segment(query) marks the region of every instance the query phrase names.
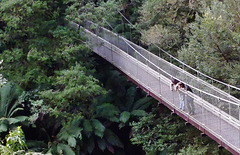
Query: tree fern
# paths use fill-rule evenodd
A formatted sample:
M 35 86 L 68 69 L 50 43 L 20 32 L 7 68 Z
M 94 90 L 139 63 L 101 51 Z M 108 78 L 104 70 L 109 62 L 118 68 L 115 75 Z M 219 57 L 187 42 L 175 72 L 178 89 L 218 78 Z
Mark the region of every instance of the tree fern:
M 10 83 L 7 83 L 1 87 L 0 90 L 0 128 L 0 132 L 2 132 L 7 131 L 10 126 L 14 126 L 18 123 L 26 121 L 28 117 L 26 116 L 20 116 L 14 117 L 18 111 L 23 110 L 23 108 L 19 107 L 18 97 L 20 96 L 20 90 L 14 85 Z

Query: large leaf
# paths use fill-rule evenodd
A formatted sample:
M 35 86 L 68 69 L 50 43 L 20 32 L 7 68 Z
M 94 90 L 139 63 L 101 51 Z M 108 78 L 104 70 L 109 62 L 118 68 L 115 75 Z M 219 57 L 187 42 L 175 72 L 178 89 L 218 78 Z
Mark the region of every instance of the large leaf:
M 105 134 L 105 136 L 104 136 L 111 145 L 116 146 L 122 148 L 124 147 L 122 143 L 116 134 L 111 131 L 112 130 L 106 129 Z
M 129 112 L 125 111 L 123 112 L 122 112 L 120 116 L 120 120 L 121 122 L 126 123 L 129 119 L 131 114 Z
M 127 100 L 126 104 L 127 110 L 130 111 L 130 109 L 131 109 L 134 102 L 134 100 L 136 93 L 136 88 L 135 87 L 131 87 L 127 90 L 126 95 L 126 102 Z
M 18 116 L 14 118 L 10 118 L 6 119 L 9 121 L 9 124 L 15 124 L 21 122 L 22 122 L 28 119 L 28 117 L 26 116 Z
M 96 117 L 103 118 L 105 118 L 109 120 L 114 122 L 118 122 L 119 121 L 117 117 L 115 116 L 118 116 L 119 112 L 120 112 L 118 108 L 112 104 L 108 103 L 105 103 L 99 106 L 97 106 L 96 112 L 96 114 L 97 112 Z
M 41 141 L 30 140 L 26 142 L 28 149 L 30 149 L 32 151 L 37 151 L 37 152 L 42 150 L 42 148 L 46 148 L 49 146 L 47 144 L 42 141 Z
M 17 119 L 22 122 L 27 120 L 29 117 L 25 116 L 16 116 L 15 119 Z
M 92 126 L 90 121 L 86 119 L 84 119 L 83 124 L 83 126 L 84 132 L 89 133 L 91 133 L 93 130 Z
M 0 117 L 10 117 L 16 112 L 21 109 L 16 109 L 18 105 L 18 103 L 16 101 L 19 95 L 20 94 L 18 89 L 13 85 L 10 83 L 6 83 L 5 85 L 0 88 L 0 98 L 1 102 L 0 107 Z
M 76 145 L 76 139 L 74 137 L 70 136 L 68 138 L 68 145 L 72 147 L 75 147 Z
M 9 124 L 15 124 L 19 122 L 20 122 L 20 120 L 13 118 L 9 118 L 7 119 L 9 122 Z
M 23 111 L 25 109 L 18 107 L 20 108 L 17 108 L 18 104 L 17 101 L 11 108 L 8 113 L 7 117 L 12 117 L 15 113 L 19 111 Z
M 58 134 L 57 136 L 60 140 L 64 140 L 68 142 L 69 144 L 70 145 L 74 147 L 76 145 L 75 142 L 76 139 L 74 138 L 78 138 L 80 139 L 82 138 L 82 134 L 81 133 L 82 129 L 83 128 L 79 127 L 80 121 L 73 120 L 75 121 L 71 122 L 71 124 L 63 127 L 62 128 Z
M 103 152 L 105 150 L 107 146 L 105 140 L 99 138 L 97 140 L 98 146 Z
M 143 98 L 142 98 L 138 100 L 135 102 L 133 107 L 132 110 L 143 110 L 147 108 L 152 104 L 151 100 L 153 99 L 149 97 L 145 97 Z
M 5 132 L 9 129 L 8 128 L 7 124 L 1 123 L 0 126 L 0 132 Z
M 89 140 L 88 138 L 87 147 L 88 153 L 91 154 L 95 147 L 95 145 L 93 137 L 92 136 Z
M 147 113 L 143 110 L 134 110 L 130 113 L 134 116 L 138 116 L 137 117 L 141 116 L 145 116 L 146 114 Z
M 99 121 L 97 119 L 93 119 L 92 122 L 92 127 L 93 125 L 95 135 L 99 136 L 101 139 L 103 137 L 105 129 L 104 125 Z
M 70 155 L 75 155 L 75 153 L 69 145 L 63 144 L 61 143 L 57 145 L 57 151 L 59 154 Z

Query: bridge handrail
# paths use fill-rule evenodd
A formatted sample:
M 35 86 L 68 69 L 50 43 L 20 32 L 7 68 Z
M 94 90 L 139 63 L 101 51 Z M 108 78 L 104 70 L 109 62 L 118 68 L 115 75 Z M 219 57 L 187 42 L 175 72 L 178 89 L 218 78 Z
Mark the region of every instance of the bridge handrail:
M 170 57 L 177 61 L 183 65 L 194 71 L 198 74 L 200 74 L 204 76 L 209 79 L 210 79 L 216 82 L 231 88 L 233 88 L 240 91 L 240 88 L 237 87 L 226 83 L 218 80 L 207 75 L 201 72 L 186 64 L 177 58 L 167 52 L 154 43 L 151 43 L 155 46 Z M 144 34 L 137 28 L 118 10 L 117 11 L 130 25 L 134 28 L 142 35 Z
M 193 75 L 186 71 L 178 67 L 163 59 L 160 61 L 165 61 L 165 63 L 167 63 L 173 67 L 177 69 L 183 71 L 181 72 L 185 71 L 185 74 L 189 75 L 188 76 L 193 78 L 194 79 L 201 81 L 202 84 L 203 82 L 206 86 L 211 87 L 216 87 L 199 78 L 197 78 Z M 237 102 L 239 103 L 236 105 L 240 105 L 240 103 L 239 99 L 238 99 L 231 95 L 227 93 L 226 92 L 219 89 L 218 91 L 219 91 L 227 97 L 228 97 Z M 161 59 L 161 58 L 150 52 L 148 53 L 151 54 L 153 56 L 159 58 L 157 59 Z M 181 81 L 183 80 L 176 78 L 178 77 L 175 77 L 170 74 L 168 74 L 172 77 L 180 81 Z M 122 39 L 128 42 L 131 42 L 125 38 L 120 36 Z M 141 48 L 146 51 L 148 52 L 148 51 L 140 46 L 138 47 Z M 197 89 L 199 89 L 193 86 L 191 87 L 193 87 Z M 191 85 L 192 84 L 188 84 L 190 87 Z M 202 90 L 200 90 L 203 92 L 206 92 Z M 216 96 L 219 98 L 222 98 L 218 96 Z M 149 62 L 151 62 L 153 64 L 150 60 Z M 208 94 L 210 94 L 209 92 Z
M 213 86 L 207 82 L 201 79 L 194 76 L 186 71 L 184 72 L 188 74 L 187 75 L 192 77 L 193 78 L 197 80 L 201 80 L 202 81 L 202 85 L 203 84 L 210 88 L 215 87 Z M 218 90 L 217 92 L 223 95 L 228 98 L 231 97 L 231 99 L 236 100 L 234 101 L 238 102 L 238 106 L 240 101 L 236 98 L 230 95 L 224 91 L 223 91 L 219 89 Z M 118 34 L 116 34 L 107 29 L 103 27 L 99 26 L 99 27 L 105 31 L 106 31 L 116 36 L 117 37 L 119 37 L 126 42 L 126 41 L 130 42 L 130 41 L 123 37 Z M 158 57 L 158 59 L 160 59 L 164 61 L 170 65 L 172 65 L 176 68 L 178 69 L 176 70 L 181 70 L 181 72 L 184 71 L 184 70 L 178 67 L 163 59 Z M 146 50 L 148 53 L 157 57 L 157 56 L 150 52 L 145 49 L 141 47 L 139 48 L 142 48 L 144 50 Z M 92 25 L 98 26 L 98 25 L 90 21 L 89 22 L 88 20 L 89 24 L 94 24 Z M 171 75 L 171 77 L 177 78 L 175 77 Z M 218 98 L 222 98 L 220 97 L 218 96 Z M 201 90 L 204 92 L 206 91 Z M 210 94 L 209 92 L 208 94 Z
M 139 55 L 148 62 L 150 63 L 157 68 L 166 74 L 171 77 L 173 77 L 173 76 L 158 66 L 153 63 L 140 53 L 127 42 L 124 42 Z M 202 93 L 204 93 L 217 99 L 220 100 L 236 105 L 240 105 L 236 103 L 219 97 L 204 91 L 199 89 L 200 88 L 197 88 L 189 84 L 188 84 L 190 87 Z M 181 80 L 175 77 L 174 78 L 176 79 L 180 81 L 181 81 Z
M 211 108 L 208 110 L 214 111 L 214 114 L 220 114 L 225 117 L 222 118 L 228 121 L 231 121 L 235 126 L 239 126 L 239 122 L 236 118 L 232 117 L 228 117 L 232 115 L 230 115 L 218 108 L 212 105 L 208 102 L 204 100 L 199 96 L 195 94 L 191 93 L 187 91 L 188 92 L 183 92 L 186 94 L 193 97 L 194 99 L 198 100 L 200 99 L 201 101 L 200 102 L 204 103 L 204 106 Z M 96 37 L 101 40 L 105 43 L 111 44 L 111 47 L 105 46 L 105 44 L 102 45 L 108 48 L 111 48 L 112 50 L 112 46 L 116 46 L 115 45 L 111 43 L 97 35 L 86 29 L 84 29 L 84 31 L 95 37 Z M 135 47 L 132 47 L 134 50 L 136 52 L 144 59 L 147 61 L 150 61 L 148 60 L 140 53 L 133 48 Z M 220 102 L 220 100 L 226 100 L 224 101 L 229 102 L 233 104 L 235 104 L 236 103 L 223 99 L 220 98 L 215 96 L 217 98 L 218 98 Z M 210 94 L 206 92 L 204 93 L 206 93 L 212 96 L 213 96 L 215 95 Z M 131 46 L 128 42 L 127 44 L 131 47 Z M 116 47 L 117 48 L 122 51 L 120 48 Z M 202 92 L 204 92 L 205 91 L 199 90 Z M 127 53 L 123 51 L 123 52 L 127 54 Z M 143 63 L 143 65 L 147 65 L 145 64 Z M 159 77 L 161 75 L 160 73 Z M 166 76 L 165 78 L 167 78 L 169 80 Z M 160 69 L 162 70 L 161 67 Z M 166 73 L 168 74 L 167 71 Z M 163 74 L 162 76 L 164 77 Z M 197 87 L 196 89 L 198 89 Z
M 131 42 L 123 37 L 116 34 L 104 28 L 102 28 L 110 32 L 116 36 L 121 38 L 125 43 L 129 47 L 142 58 L 148 63 L 152 65 L 152 66 L 157 68 L 158 72 L 161 71 L 170 77 L 174 77 L 172 75 L 161 68 L 152 62 L 143 55 L 138 51 L 130 44 Z M 217 104 L 218 103 L 221 103 L 218 101 L 223 101 L 229 104 L 235 105 L 238 106 L 240 105 L 236 103 L 225 99 L 220 97 L 204 91 L 200 89 L 196 88 L 196 87 L 189 84 L 188 85 L 194 90 L 196 90 L 200 92 L 200 94 L 207 95 L 212 98 L 214 98 L 218 100 Z M 181 70 L 185 75 L 186 73 L 191 74 L 178 67 L 170 63 L 165 60 L 163 61 L 165 61 L 170 65 L 177 67 L 180 71 Z M 215 107 L 223 112 L 223 113 L 221 114 L 226 113 L 226 118 L 228 114 L 228 116 L 233 116 L 231 115 L 226 112 L 222 110 L 218 107 L 215 106 Z M 146 50 L 149 53 L 155 56 L 157 55 L 152 54 L 152 53 Z M 181 80 L 176 77 L 173 78 L 175 78 L 181 81 Z M 79 25 L 76 25 L 76 27 L 79 27 Z M 102 39 L 106 41 L 106 40 L 102 38 Z M 236 122 L 238 121 L 236 118 Z M 160 59 L 162 58 L 157 57 Z M 212 102 L 207 101 L 210 103 Z M 235 120 L 234 116 L 233 119 Z M 149 67 L 151 66 L 149 65 L 148 65 Z M 195 94 L 196 95 L 198 96 L 199 95 Z M 201 96 L 198 97 L 202 98 L 201 97 Z M 134 44 L 133 42 L 132 44 Z M 145 65 L 147 65 L 146 63 Z M 204 80 L 203 82 L 205 82 Z
M 238 130 L 240 129 L 239 126 L 240 128 L 239 122 L 235 122 L 232 118 L 224 114 L 221 110 L 214 107 L 206 101 L 201 99 L 200 97 L 190 93 L 190 96 L 194 97 L 194 101 L 196 98 L 196 104 L 200 105 L 203 110 L 204 108 L 208 111 L 210 110 L 210 112 L 219 118 L 220 125 L 217 126 L 220 128 L 213 128 L 213 126 L 208 126 L 210 122 L 207 123 L 207 118 L 204 119 L 204 115 L 200 118 L 197 117 L 199 116 L 194 116 L 190 115 L 185 112 L 184 112 L 180 115 L 187 121 L 191 120 L 195 127 L 195 123 L 197 128 L 203 131 L 204 134 L 206 130 L 207 136 L 209 132 L 211 137 L 218 142 L 220 139 L 220 144 L 224 144 L 224 147 L 227 146 L 227 148 L 231 147 L 230 150 L 231 152 L 238 153 L 240 152 L 238 146 L 239 141 L 235 141 L 238 142 L 238 143 L 232 142 L 232 140 L 228 137 L 230 133 L 228 135 L 222 134 L 226 127 L 225 126 L 221 126 L 222 122 L 227 122 L 225 123 L 231 122 L 229 126 Z M 128 55 L 125 51 L 110 42 L 106 40 L 86 29 L 85 28 L 85 31 L 91 34 L 86 35 L 90 37 L 89 39 L 93 39 L 93 42 L 98 43 L 100 43 L 99 45 L 102 45 L 107 49 L 119 54 L 121 58 L 122 56 L 126 61 L 129 60 L 140 65 L 139 67 L 147 68 L 146 67 L 147 65 L 143 63 L 139 64 L 137 60 L 133 57 Z M 171 81 L 168 79 L 163 75 L 159 74 L 160 77 L 166 79 L 165 84 L 170 84 Z M 108 61 L 112 62 L 113 58 L 112 56 L 112 58 L 108 56 L 105 57 L 105 54 L 102 55 L 100 54 L 103 58 L 104 56 Z M 156 74 L 154 69 L 150 69 L 150 73 L 154 74 L 156 79 L 158 75 L 158 74 Z M 171 103 L 169 107 L 173 106 L 174 109 L 176 105 L 177 104 Z M 93 47 L 99 46 L 97 45 L 99 44 L 92 46 L 90 45 L 89 47 L 94 50 L 94 48 Z M 235 137 L 240 133 L 233 130 L 235 134 L 234 135 Z M 77 28 L 80 26 L 76 25 L 72 25 L 75 27 L 73 28 Z M 200 114 L 205 115 L 205 111 L 204 114 L 202 109 L 201 109 L 202 113 Z M 140 55 L 146 59 L 147 59 L 144 55 Z M 124 69 L 123 69 L 122 71 L 128 71 Z M 167 105 L 169 102 L 166 101 Z M 121 66 L 120 64 L 120 68 L 121 70 Z M 187 115 L 187 119 L 185 119 L 186 117 Z M 119 69 L 119 66 L 115 66 L 118 67 Z M 98 50 L 98 48 L 95 49 Z M 185 92 L 188 93 L 190 92 Z M 100 42 L 99 41 L 100 38 Z

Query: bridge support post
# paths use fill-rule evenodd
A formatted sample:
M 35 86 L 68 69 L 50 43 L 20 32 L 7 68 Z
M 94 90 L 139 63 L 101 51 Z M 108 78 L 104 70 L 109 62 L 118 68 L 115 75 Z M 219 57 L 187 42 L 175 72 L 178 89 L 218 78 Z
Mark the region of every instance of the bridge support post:
M 201 133 L 200 136 L 202 137 L 206 137 L 206 134 L 205 133 Z
M 238 146 L 239 150 L 240 150 L 240 124 L 238 124 L 238 133 L 239 135 L 238 136 L 239 137 L 239 141 L 238 142 L 239 142 Z M 240 152 L 240 151 L 239 152 Z
M 219 149 L 223 149 L 223 147 L 220 143 L 218 146 Z
M 172 115 L 176 114 L 175 109 L 173 109 L 171 113 L 171 115 Z

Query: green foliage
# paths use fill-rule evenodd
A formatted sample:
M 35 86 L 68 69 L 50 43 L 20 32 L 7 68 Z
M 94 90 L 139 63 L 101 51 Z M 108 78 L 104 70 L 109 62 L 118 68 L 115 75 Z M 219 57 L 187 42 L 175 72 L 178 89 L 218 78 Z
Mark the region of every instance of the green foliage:
M 96 150 L 97 146 L 100 150 L 105 151 L 105 149 L 109 150 L 109 151 L 114 153 L 115 149 L 114 150 L 114 146 L 116 147 L 123 148 L 123 145 L 121 141 L 115 133 L 107 126 L 105 128 L 104 124 L 97 119 L 93 119 L 89 120 L 86 119 L 82 120 L 83 124 L 82 123 L 83 128 L 83 132 L 82 130 L 83 135 L 83 139 L 84 143 L 81 147 L 84 151 L 85 152 L 87 152 L 91 154 L 95 148 Z M 110 123 L 109 121 L 105 121 L 105 123 Z M 94 142 L 95 140 L 93 139 L 96 139 L 96 142 Z
M 94 78 L 91 76 L 86 75 L 85 70 L 87 69 L 77 64 L 77 65 L 73 67 L 72 66 L 70 70 L 63 70 L 57 73 L 58 77 L 57 75 L 55 83 L 55 89 L 53 90 L 48 90 L 40 92 L 41 96 L 45 101 L 48 105 L 54 109 L 54 115 L 58 117 L 59 116 L 65 117 L 66 119 L 70 119 L 69 116 L 79 115 L 79 112 L 83 112 L 86 113 L 90 112 L 91 114 L 91 111 L 86 111 L 86 108 L 90 108 L 90 104 L 89 103 L 97 96 L 106 93 L 106 91 L 99 85 L 98 84 L 98 80 Z
M 114 146 L 116 146 L 122 148 L 124 147 L 117 135 L 115 134 L 110 130 L 106 130 L 105 135 L 108 143 Z
M 22 108 L 18 108 L 19 105 L 17 101 L 19 96 L 20 96 L 20 92 L 19 89 L 12 84 L 10 83 L 8 83 L 6 84 L 0 88 L 0 92 L 1 98 L 0 97 L 1 102 L 0 109 L 0 117 L 4 117 L 9 118 L 13 116 L 18 110 L 22 110 Z
M 26 142 L 25 141 L 25 137 L 23 132 L 20 126 L 18 126 L 18 127 L 11 131 L 9 131 L 9 135 L 6 136 L 6 146 L 2 145 L 0 145 L 0 153 L 4 155 L 13 154 L 13 152 L 17 152 L 22 150 L 26 150 L 27 148 Z
M 132 128 L 133 132 L 133 138 L 131 138 L 132 143 L 135 144 L 142 145 L 143 149 L 146 153 L 157 152 L 161 152 L 165 150 L 168 150 L 169 154 L 171 152 L 176 152 L 177 147 L 178 139 L 181 135 L 178 131 L 182 124 L 178 122 L 174 122 L 173 117 L 165 116 L 166 117 L 161 116 L 157 119 L 155 115 L 151 114 L 150 114 L 149 115 L 142 117 L 139 122 L 135 122 L 131 123 Z
M 40 98 L 44 99 L 33 102 L 36 110 L 39 106 L 43 108 L 42 110 L 46 112 L 55 117 L 60 119 L 62 126 L 61 131 L 57 134 L 57 138 L 62 144 L 67 145 L 75 152 L 80 148 L 80 152 L 85 152 L 92 153 L 92 151 L 98 147 L 102 150 L 108 149 L 114 151 L 113 146 L 122 147 L 121 143 L 119 139 L 112 131 L 105 126 L 106 123 L 119 122 L 119 114 L 120 112 L 118 108 L 112 104 L 99 102 L 97 98 L 107 93 L 98 83 L 100 82 L 90 75 L 87 74 L 87 69 L 78 64 L 68 70 L 63 70 L 56 73 L 58 75 L 55 82 L 53 86 L 54 89 L 40 92 Z M 59 152 L 58 145 L 55 141 L 53 141 L 50 148 L 49 152 Z M 95 143 L 94 139 L 98 139 Z M 49 111 L 46 109 L 52 109 Z
M 17 127 L 17 128 L 12 131 L 10 131 L 8 136 L 6 138 L 6 147 L 10 148 L 13 150 L 11 151 L 26 150 L 27 148 L 27 144 L 26 146 L 24 134 L 20 126 Z
M 92 123 L 94 130 L 95 135 L 100 137 L 101 138 L 102 138 L 104 134 L 105 128 L 100 121 L 99 121 L 95 119 L 94 120 L 93 118 Z
M 185 46 L 179 52 L 179 58 L 190 65 L 207 74 L 222 81 L 230 83 L 233 85 L 239 85 L 240 83 L 239 79 L 236 74 L 239 70 L 240 66 L 239 63 L 240 59 L 239 55 L 240 45 L 239 38 L 240 34 L 239 23 L 239 2 L 232 0 L 221 1 L 212 1 L 212 2 L 210 7 L 206 7 L 203 11 L 202 17 L 197 15 L 196 21 L 189 26 L 189 31 L 190 31 L 188 35 L 189 43 Z
M 63 127 L 60 131 L 57 136 L 59 140 L 63 140 L 67 142 L 70 147 L 76 147 L 77 143 L 77 139 L 82 139 L 82 135 L 81 133 L 82 129 L 80 126 L 79 128 L 80 122 L 79 120 L 74 120 L 74 121 L 67 125 Z
M 0 47 L 1 53 L 0 58 L 4 60 L 2 73 L 8 80 L 17 82 L 25 91 L 34 90 L 32 96 L 28 94 L 22 95 L 21 98 L 30 110 L 31 116 L 32 125 L 30 131 L 34 130 L 38 141 L 30 141 L 29 143 L 35 150 L 44 150 L 35 146 L 42 140 L 48 144 L 48 152 L 53 154 L 91 153 L 98 147 L 103 151 L 107 149 L 112 152 L 116 151 L 114 147 L 123 148 L 123 145 L 118 137 L 110 128 L 111 123 L 115 123 L 119 122 L 120 111 L 118 107 L 110 102 L 101 102 L 97 99 L 108 92 L 100 85 L 98 80 L 91 75 L 95 71 L 91 68 L 94 63 L 92 58 L 89 57 L 91 51 L 83 45 L 83 40 L 80 34 L 62 26 L 65 11 L 69 18 L 76 13 L 80 13 L 79 19 L 92 19 L 97 21 L 100 19 L 104 23 L 108 20 L 112 20 L 112 16 L 117 13 L 113 11 L 117 8 L 118 1 L 100 1 L 96 2 L 80 1 L 38 1 L 15 1 L 0 1 L 0 36 L 1 40 Z M 10 124 L 14 124 L 18 123 L 16 119 L 23 121 L 23 117 L 18 117 L 9 119 Z M 0 127 L 5 131 L 8 126 L 8 121 L 4 120 Z M 40 147 L 46 147 L 42 143 Z
M 40 150 L 41 152 L 43 148 L 47 148 L 47 144 L 44 143 L 44 141 L 31 140 L 27 140 L 26 143 L 29 150 L 30 151 L 28 151 L 30 155 L 31 155 L 31 150 L 32 152 L 36 151 L 34 152 L 39 152 L 39 155 L 41 155 L 40 152 Z
M 2 73 L 8 80 L 17 82 L 22 88 L 29 90 L 30 89 L 36 88 L 40 85 L 43 87 L 50 84 L 53 80 L 48 77 L 53 75 L 55 70 L 63 69 L 75 64 L 77 61 L 84 60 L 88 54 L 88 49 L 82 45 L 82 42 L 80 34 L 74 32 L 62 26 L 64 8 L 61 1 L 29 1 L 23 0 L 25 1 L 1 1 L 0 4 L 0 36 L 2 44 L 4 44 L 6 48 L 1 53 L 0 58 L 4 60 Z M 86 65 L 91 64 L 90 59 Z
M 197 145 L 198 146 L 189 145 L 188 146 L 184 148 L 181 150 L 180 149 L 180 153 L 177 154 L 182 155 L 194 155 L 192 154 L 196 155 L 199 155 L 206 154 L 208 147 L 209 146 L 205 146 L 202 148 Z
M 101 25 L 107 25 L 107 22 L 113 22 L 117 20 L 114 17 L 117 13 L 116 9 L 117 10 L 119 6 L 119 2 L 115 0 L 107 1 L 99 0 L 95 3 L 91 1 L 87 2 L 81 1 L 74 1 L 70 2 L 68 9 L 66 10 L 67 16 L 65 17 L 71 21 L 74 21 L 78 23 L 84 24 L 84 21 L 88 20 L 92 21 Z
M 138 91 L 136 87 L 132 84 L 128 83 L 126 78 L 117 71 L 111 69 L 109 72 L 105 73 L 104 77 L 109 77 L 102 80 L 100 76 L 101 81 L 103 81 L 106 88 L 110 90 L 108 94 L 106 96 L 102 96 L 99 100 L 101 101 L 99 102 L 107 102 L 111 103 L 117 107 L 118 107 L 120 116 L 119 115 L 120 122 L 119 127 L 121 128 L 125 126 L 125 125 L 128 126 L 128 123 L 132 121 L 133 120 L 145 115 L 147 111 L 144 111 L 155 102 L 152 98 L 148 97 L 146 97 L 146 94 L 141 91 Z M 110 69 L 108 68 L 103 68 L 101 65 L 101 69 L 108 70 Z
M 0 90 L 0 103 L 1 101 L 0 108 L 0 132 L 5 132 L 9 129 L 8 128 L 14 127 L 17 124 L 22 123 L 28 119 L 28 117 L 26 116 L 16 116 L 16 113 L 24 109 L 20 106 L 19 97 L 21 92 L 20 91 L 17 87 L 10 83 L 7 83 L 1 87 Z
M 49 154 L 57 154 L 64 155 L 62 154 L 67 155 L 75 155 L 75 153 L 72 148 L 68 145 L 61 143 L 54 143 L 50 145 L 50 148 L 48 152 L 46 153 Z
M 124 123 L 125 123 L 130 119 L 130 115 L 131 115 L 129 112 L 125 111 L 121 113 L 120 117 L 120 121 Z
M 155 101 L 136 89 L 134 85 L 129 84 L 119 73 L 108 68 L 102 68 L 94 72 L 93 67 L 96 63 L 90 55 L 91 51 L 83 45 L 83 38 L 79 33 L 62 26 L 65 14 L 68 20 L 72 20 L 82 24 L 88 19 L 104 26 L 109 24 L 116 28 L 113 30 L 121 33 L 129 38 L 138 38 L 138 34 L 117 14 L 116 10 L 120 10 L 124 14 L 133 22 L 137 22 L 137 16 L 141 14 L 138 25 L 144 32 L 145 36 L 142 36 L 146 44 L 156 43 L 169 50 L 176 51 L 180 49 L 179 54 L 180 58 L 188 61 L 197 68 L 212 74 L 218 74 L 220 78 L 228 75 L 224 72 L 229 68 L 236 73 L 229 74 L 232 83 L 240 83 L 233 78 L 238 78 L 239 58 L 237 54 L 239 50 L 239 11 L 237 2 L 229 0 L 212 3 L 208 0 L 201 1 L 175 0 L 138 0 L 130 1 L 126 0 L 116 1 L 93 0 L 89 1 L 62 0 L 56 1 L 45 0 L 41 1 L 13 0 L 9 1 L 0 1 L 0 60 L 4 60 L 2 72 L 4 77 L 19 84 L 25 91 L 34 90 L 32 94 L 23 94 L 19 100 L 19 93 L 14 93 L 14 89 L 7 84 L 0 88 L 1 101 L 0 110 L 0 132 L 7 131 L 9 127 L 15 126 L 27 120 L 27 116 L 17 116 L 23 109 L 22 105 L 30 109 L 31 116 L 32 126 L 26 129 L 37 131 L 37 138 L 28 142 L 28 147 L 36 151 L 42 151 L 45 147 L 44 153 L 61 154 L 92 154 L 99 150 L 115 153 L 126 145 L 122 143 L 116 130 L 111 130 L 117 126 L 124 130 L 133 119 L 133 143 L 143 145 L 144 150 L 148 153 L 164 152 L 173 153 L 179 152 L 183 154 L 206 153 L 212 153 L 217 150 L 210 151 L 211 144 L 207 144 L 201 140 L 187 138 L 188 132 L 182 127 L 183 123 L 173 117 L 164 115 L 147 114 L 146 111 Z M 224 60 L 206 69 L 208 57 L 215 61 Z M 217 65 L 224 65 L 223 71 L 214 71 Z M 105 89 L 100 83 L 93 75 L 97 76 L 103 82 Z M 1 146 L 2 149 L 9 153 L 11 149 Z M 11 144 L 16 144 L 16 148 L 24 149 L 12 141 Z M 130 36 L 130 31 L 134 32 L 134 36 Z M 201 66 L 194 62 L 203 62 Z M 219 53 L 217 46 L 224 53 Z M 142 5 L 140 11 L 136 10 Z M 18 154 L 27 153 L 23 151 Z M 211 52 L 206 53 L 207 49 Z M 136 122 L 141 117 L 140 121 Z
M 117 107 L 110 103 L 102 103 L 104 104 L 97 105 L 96 109 L 96 113 L 95 117 L 98 118 L 104 118 L 113 122 L 119 122 L 119 117 L 118 119 L 120 111 Z
M 145 97 L 138 99 L 137 94 L 137 90 L 135 87 L 131 87 L 127 89 L 126 94 L 126 103 L 120 109 L 123 111 L 120 116 L 120 120 L 122 123 L 118 126 L 122 127 L 129 122 L 135 118 L 138 118 L 146 115 L 146 111 L 145 110 L 155 101 L 151 98 Z
M 59 143 L 58 145 L 57 143 L 57 153 L 60 154 L 71 155 L 75 155 L 74 151 L 73 151 L 69 145 Z
M 201 6 L 201 1 L 175 0 L 146 0 L 143 4 L 139 11 L 140 11 L 140 21 L 138 25 L 143 31 L 142 39 L 143 39 L 145 43 L 149 45 L 153 43 L 157 44 L 164 49 L 169 50 L 173 50 L 175 51 L 181 47 L 184 42 L 185 34 L 184 28 L 188 26 L 188 24 L 194 21 L 196 12 L 199 12 L 199 6 Z

